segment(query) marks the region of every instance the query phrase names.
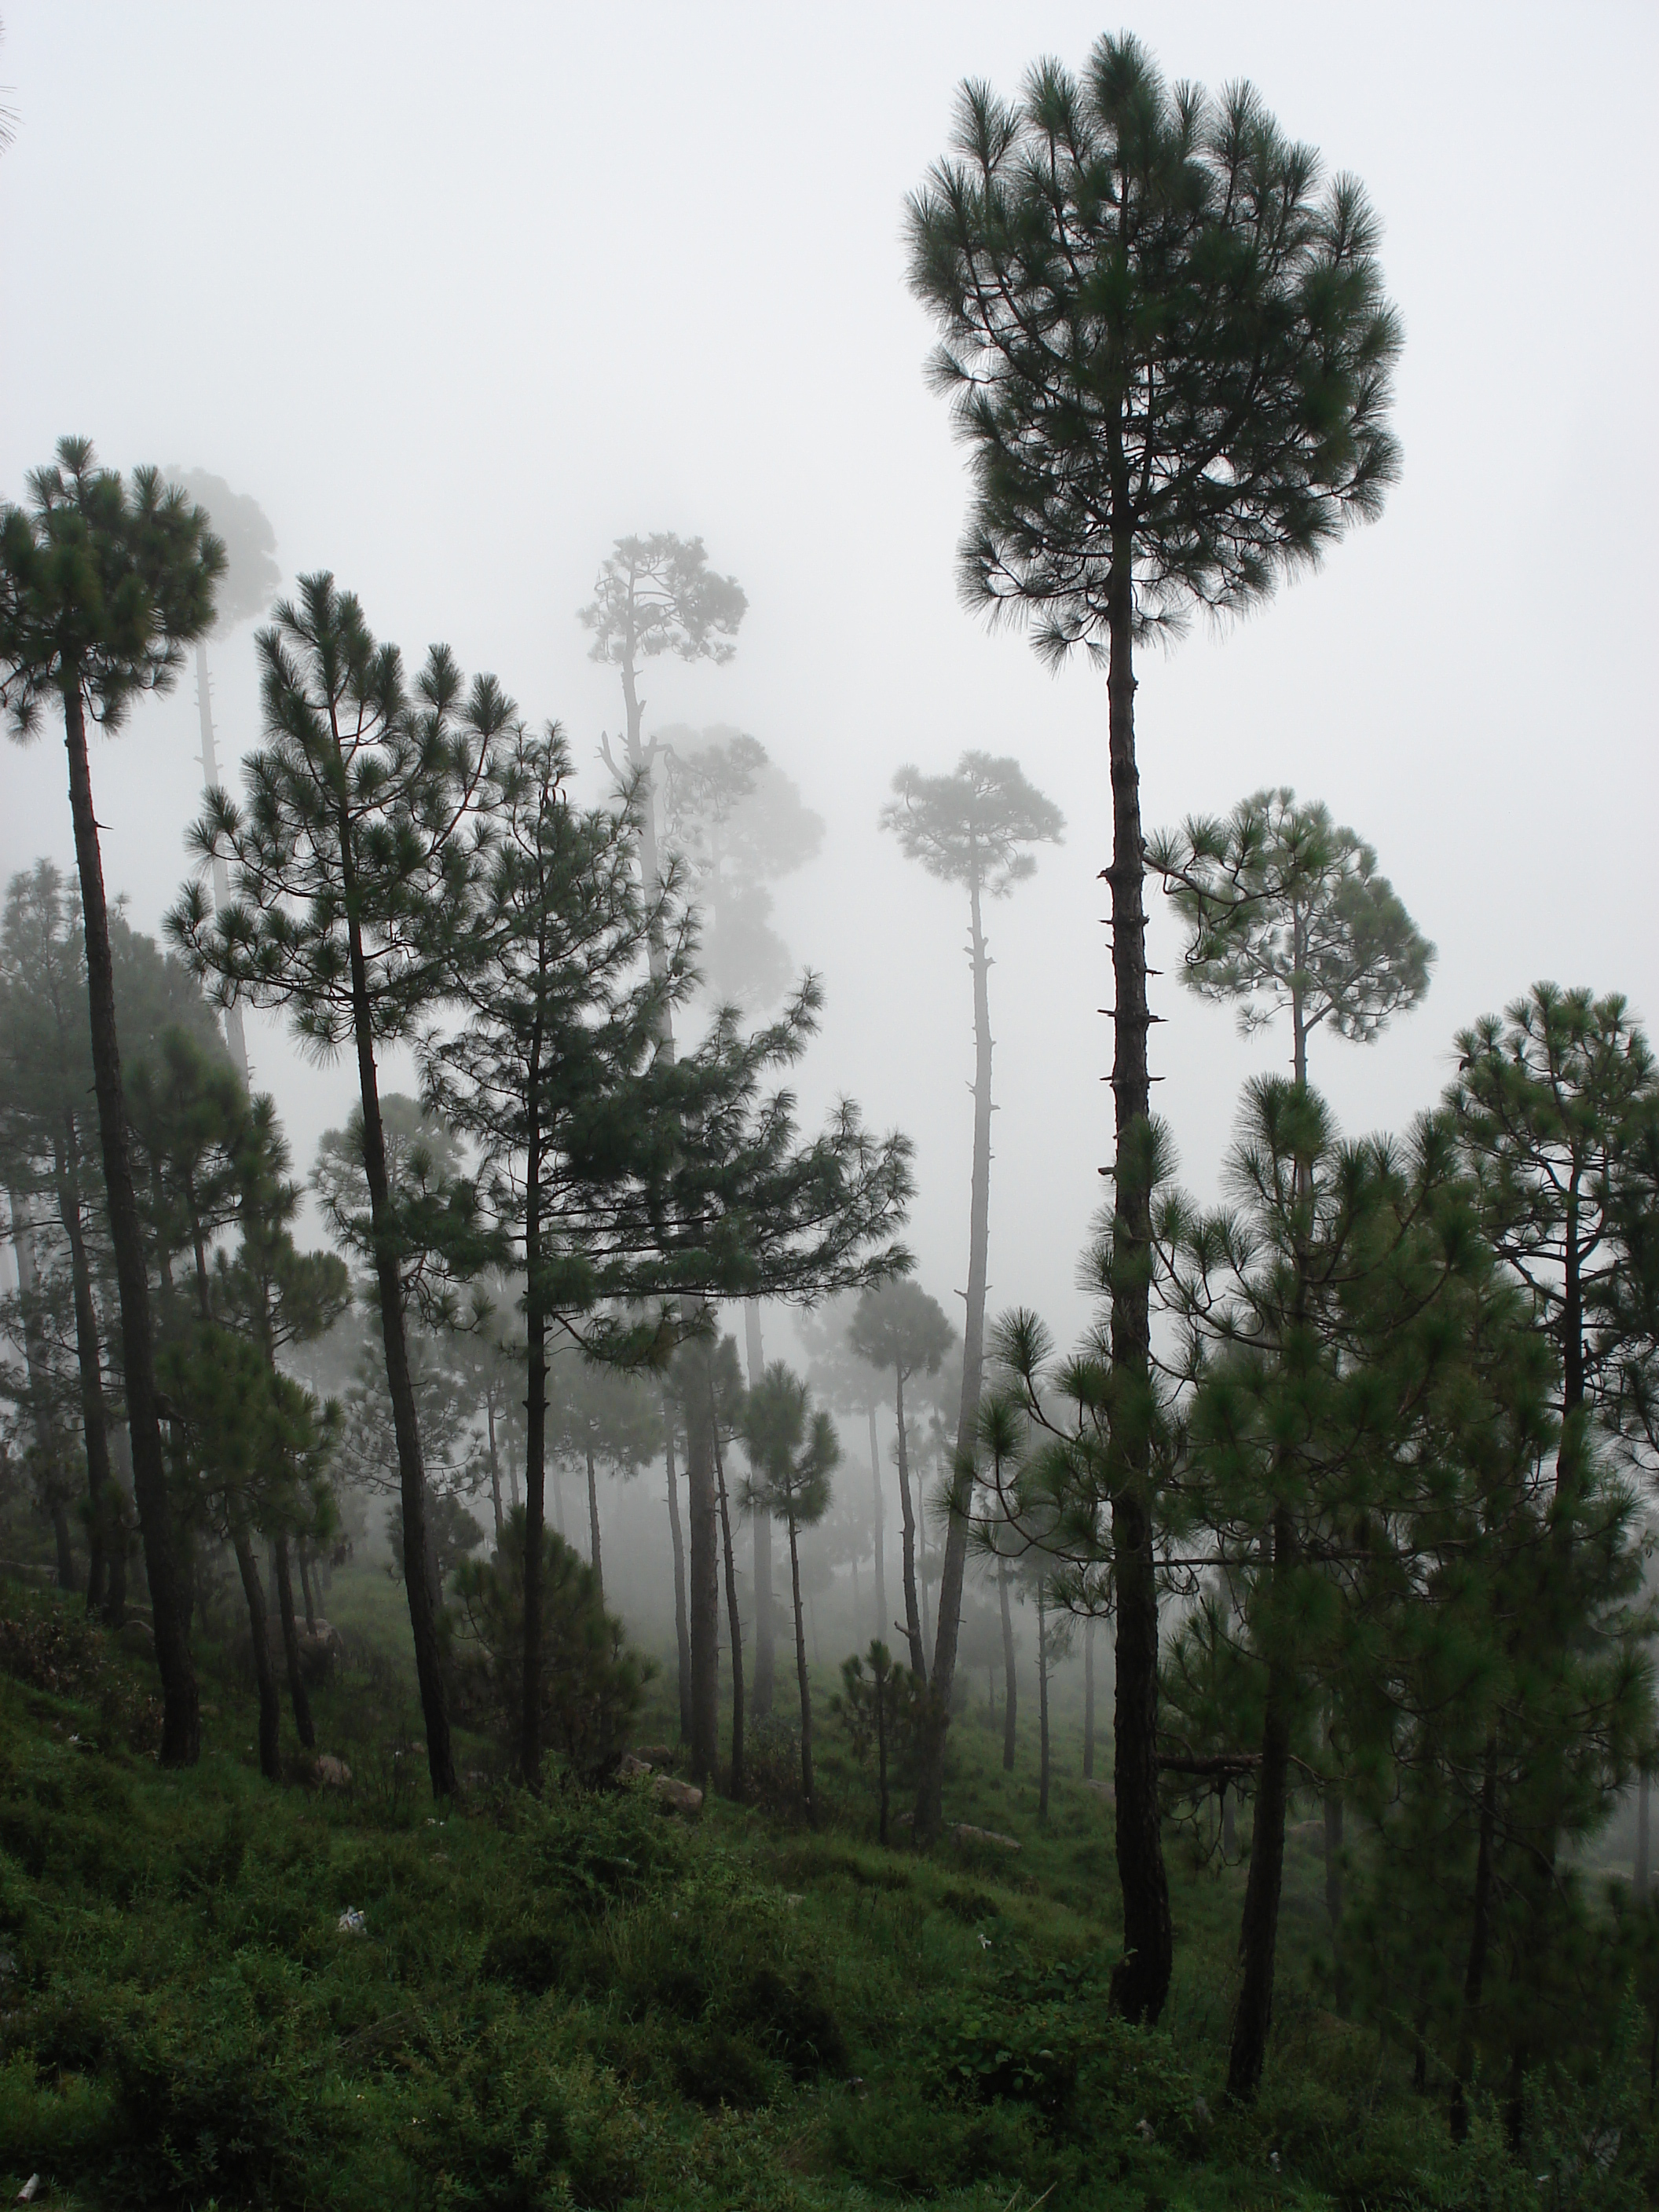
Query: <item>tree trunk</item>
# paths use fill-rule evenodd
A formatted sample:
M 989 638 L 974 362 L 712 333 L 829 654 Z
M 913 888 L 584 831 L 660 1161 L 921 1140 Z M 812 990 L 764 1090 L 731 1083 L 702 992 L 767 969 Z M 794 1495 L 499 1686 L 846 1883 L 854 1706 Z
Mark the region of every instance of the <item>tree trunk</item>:
M 133 1185 L 117 1027 L 106 906 L 88 758 L 84 709 L 77 676 L 64 690 L 71 805 L 85 931 L 92 1056 L 101 1139 L 109 1223 L 119 1292 L 125 1386 L 137 1511 L 143 1536 L 157 1660 L 163 1691 L 162 1765 L 192 1765 L 199 1757 L 200 1731 L 198 1688 L 185 1628 L 185 1608 L 161 1441 L 146 1255 Z
M 803 1792 L 809 1821 L 815 1820 L 810 1687 L 798 1553 L 797 1528 L 792 1515 L 787 1522 L 791 1567 L 798 1676 L 801 1723 L 801 1765 Z
M 493 1386 L 486 1394 L 487 1439 L 495 1543 L 498 1553 L 501 1547 L 504 1522 L 503 1503 L 495 1418 Z
M 1476 2026 L 1481 2005 L 1489 1942 L 1497 1807 L 1498 1743 L 1495 1732 L 1489 1735 L 1484 1756 L 1469 1952 L 1467 1964 L 1454 2086 L 1448 2114 L 1450 2132 L 1456 2142 L 1465 2141 L 1468 2129 L 1467 2086 L 1473 2074 Z
M 1343 1919 L 1344 1905 L 1342 1856 L 1344 1846 L 1344 1803 L 1340 1788 L 1329 1784 L 1323 1793 L 1325 1879 L 1325 1899 L 1333 1954 L 1333 2003 L 1339 2018 L 1347 2016 L 1347 1990 L 1343 1954 Z
M 1013 1634 L 1006 1564 L 999 1562 L 998 1579 L 1002 1638 L 1005 1693 L 1003 1762 L 1004 1771 L 1012 1772 L 1015 1763 L 1017 1710 L 1017 1690 Z
M 734 1802 L 741 1802 L 744 1794 L 744 1687 L 741 1626 L 729 1504 L 718 1430 L 718 1412 L 713 1400 L 711 1376 L 710 1431 L 714 1459 L 730 1638 L 732 1690 L 732 1750 L 728 1794 Z
M 1095 1739 L 1095 1692 L 1094 1665 L 1095 1617 L 1091 1613 L 1085 1622 L 1085 1710 L 1082 1773 L 1085 1779 L 1092 1778 L 1094 1768 Z
M 769 1716 L 773 1704 L 775 1673 L 775 1647 L 772 1561 L 772 1519 L 769 1512 L 757 1509 L 753 1516 L 755 1612 L 753 1710 L 757 1721 Z M 758 1299 L 744 1301 L 745 1359 L 750 1390 L 757 1388 L 765 1370 Z
M 407 1340 L 404 1297 L 378 1091 L 372 1009 L 357 908 L 356 868 L 348 825 L 342 820 L 339 833 L 348 924 L 354 1029 L 363 1121 L 364 1164 L 370 1200 L 374 1262 L 388 1388 L 398 1460 L 404 1575 L 433 1793 L 438 1799 L 454 1796 L 456 1782 L 438 1627 L 436 1599 L 429 1578 L 426 1523 L 427 1490 Z M 539 1558 L 527 1548 L 525 1565 L 526 1664 L 530 1653 L 532 1587 L 538 1580 Z M 539 1697 L 531 1698 L 529 1711 L 539 1720 Z
M 950 1495 L 950 1510 L 941 1572 L 933 1680 L 934 1696 L 928 1707 L 920 1747 L 921 1767 L 915 1817 L 916 1836 L 925 1841 L 935 1840 L 941 1826 L 944 1755 L 959 1634 L 983 1368 L 983 1346 L 988 1260 L 988 1212 L 993 1048 L 988 1014 L 988 959 L 983 931 L 979 874 L 976 866 L 969 879 L 970 951 L 973 975 L 975 1053 L 974 1133 L 970 1185 L 969 1253 L 964 1318 L 963 1379 Z
M 877 1636 L 884 1642 L 891 1632 L 884 1573 L 884 1518 L 875 1404 L 872 1400 L 866 1407 L 873 1496 L 873 1545 Z
M 604 1602 L 603 1563 L 597 1493 L 595 1456 L 590 1443 L 586 1452 L 586 1468 L 590 1530 L 590 1558 L 601 1606 Z
M 907 1637 L 911 1669 L 923 1682 L 927 1679 L 927 1662 L 921 1621 L 916 1579 L 915 1522 L 909 1486 L 903 1402 L 903 1369 L 896 1367 L 896 1391 L 897 1467 L 902 1528 L 902 1573 Z
M 1645 1763 L 1638 1773 L 1636 1842 L 1632 1887 L 1633 1899 L 1638 1905 L 1645 1905 L 1649 1898 L 1651 1879 L 1650 1859 L 1650 1775 Z
M 665 1411 L 665 1426 L 666 1486 L 673 1563 L 680 1735 L 683 1744 L 690 1741 L 692 1732 L 690 1654 L 687 1601 L 685 1555 L 678 1493 L 672 1419 Z
M 86 1609 L 90 1614 L 106 1604 L 109 1567 L 107 1518 L 113 1504 L 107 1420 L 102 1376 L 102 1351 L 86 1243 L 77 1167 L 77 1133 L 72 1115 L 66 1116 L 64 1137 L 54 1146 L 54 1187 L 60 1219 L 69 1245 L 76 1328 L 77 1370 L 88 1480 L 89 1559 Z
M 919 1467 L 916 1477 L 916 1535 L 918 1588 L 923 1650 L 927 1652 L 933 1642 L 930 1621 L 928 1584 L 928 1563 L 926 1529 L 926 1497 L 923 1474 Z
M 1261 2079 L 1271 2022 L 1279 1913 L 1281 1892 L 1294 1689 L 1293 1669 L 1284 1645 L 1287 1627 L 1282 1619 L 1271 1623 L 1275 1647 L 1269 1659 L 1261 1764 L 1257 1770 L 1252 1842 L 1242 1927 L 1243 1981 L 1234 2024 L 1228 2075 L 1228 2094 L 1241 2102 L 1253 2100 Z M 1289 1516 L 1282 1509 L 1274 1515 L 1273 1577 L 1279 1586 L 1291 1566 L 1295 1539 Z
M 688 1587 L 692 1714 L 691 1751 L 692 1779 L 699 1787 L 708 1788 L 718 1766 L 720 1559 L 717 1486 L 708 1405 L 712 1388 L 706 1346 L 699 1340 L 689 1347 L 695 1366 L 686 1406 L 689 1561 Z
M 71 1594 L 77 1585 L 67 1507 L 61 1490 L 64 1458 L 63 1442 L 52 1416 L 46 1338 L 35 1297 L 39 1282 L 33 1225 L 22 1196 L 14 1188 L 8 1193 L 13 1242 L 17 1264 L 26 1366 L 32 1404 L 32 1425 L 45 1473 L 46 1508 L 53 1528 L 58 1587 Z
M 1037 1660 L 1038 1668 L 1040 1744 L 1039 1817 L 1046 1821 L 1049 1809 L 1050 1754 L 1048 1660 L 1046 1631 L 1045 1583 L 1039 1577 L 1036 1592 L 1038 1639 Z
M 879 1812 L 878 1823 L 878 1839 L 884 1849 L 889 1844 L 890 1796 L 888 1769 L 887 1705 L 890 1673 L 884 1668 L 875 1674 L 876 1721 L 878 1758 Z
M 300 1539 L 296 1545 L 296 1554 L 303 1601 L 308 1632 L 314 1634 L 317 1619 L 313 1586 L 309 1568 L 308 1547 L 305 1539 Z
M 1132 546 L 1115 544 L 1110 589 L 1109 750 L 1114 816 L 1113 860 L 1106 873 L 1110 890 L 1114 987 L 1114 1241 L 1119 1261 L 1113 1269 L 1109 1328 L 1117 1408 L 1110 1534 L 1117 1595 L 1114 1769 L 1116 1855 L 1124 1912 L 1124 1955 L 1113 1972 L 1112 1999 L 1126 2020 L 1153 2025 L 1162 2013 L 1172 1969 L 1173 1935 L 1162 1841 L 1157 1763 L 1158 1609 L 1152 1499 L 1152 1395 L 1150 1358 L 1150 1201 L 1146 1159 L 1150 1104 L 1143 841 L 1133 725 Z
M 547 1387 L 546 1324 L 535 1285 L 539 1273 L 539 1174 L 533 1179 L 534 1201 L 526 1197 L 526 1314 L 527 1352 L 526 1490 L 523 1568 L 523 1640 L 519 1759 L 520 1778 L 528 1790 L 539 1793 L 542 1757 L 543 1647 L 542 1597 L 545 1520 Z
M 315 1732 L 301 1668 L 293 1597 L 287 1534 L 279 1531 L 272 1540 L 272 1553 L 279 1602 L 279 1617 L 289 1693 L 300 1741 L 308 1750 L 315 1748 Z
M 259 1711 L 258 1742 L 261 1772 L 268 1781 L 281 1782 L 279 1745 L 280 1709 L 278 1688 L 270 1645 L 268 1618 L 257 1559 L 246 1526 L 232 1524 L 232 1540 L 248 1608 Z

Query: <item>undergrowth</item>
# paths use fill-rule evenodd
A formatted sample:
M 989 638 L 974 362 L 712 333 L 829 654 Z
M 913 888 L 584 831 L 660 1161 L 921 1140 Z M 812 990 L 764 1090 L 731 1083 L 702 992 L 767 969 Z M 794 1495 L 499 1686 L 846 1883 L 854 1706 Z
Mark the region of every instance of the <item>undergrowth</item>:
M 1277 2206 L 1620 2211 L 1648 2201 L 1652 2125 L 1638 2008 L 1593 2081 L 1540 2083 L 1524 2162 L 1514 2160 L 1486 2100 L 1462 2149 L 1386 2045 L 1319 2010 L 1313 1952 L 1289 1913 L 1279 2036 L 1262 2099 L 1242 2113 L 1220 2094 L 1237 1876 L 1176 1871 L 1180 1965 L 1164 2025 L 1142 2032 L 1114 2019 L 1105 1996 L 1117 1942 L 1109 1809 L 1095 1793 L 1059 1788 L 1048 1826 L 964 1728 L 953 1755 L 952 1809 L 1024 1846 L 881 1851 L 863 1783 L 825 1747 L 826 1826 L 713 1802 L 696 1825 L 665 1812 L 639 1784 L 598 1796 L 554 1787 L 540 1804 L 504 1785 L 480 1747 L 459 1806 L 431 1808 L 398 1669 L 363 1670 L 318 1700 L 322 1741 L 353 1760 L 354 1787 L 341 1795 L 264 1785 L 248 1750 L 251 1706 L 234 1679 L 208 1684 L 207 1749 L 197 1770 L 164 1776 L 144 1741 L 142 1670 L 49 1601 L 6 1595 L 0 1695 L 0 2194 L 39 2172 L 38 2205 L 210 2208 L 799 2208 L 926 2203 L 961 2212 Z

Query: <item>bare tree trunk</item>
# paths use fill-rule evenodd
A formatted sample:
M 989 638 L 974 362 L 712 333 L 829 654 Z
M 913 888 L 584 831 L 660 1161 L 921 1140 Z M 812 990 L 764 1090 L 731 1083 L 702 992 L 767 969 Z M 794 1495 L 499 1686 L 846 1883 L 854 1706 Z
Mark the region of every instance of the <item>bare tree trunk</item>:
M 973 972 L 975 1053 L 974 1135 L 970 1185 L 969 1253 L 964 1318 L 963 1380 L 950 1492 L 950 1508 L 941 1574 L 931 1699 L 922 1735 L 915 1826 L 920 1839 L 936 1838 L 941 1824 L 944 1756 L 958 1642 L 983 1365 L 983 1346 L 988 1261 L 988 1212 L 993 1050 L 988 1008 L 988 956 L 983 931 L 980 880 L 976 868 L 969 880 L 970 955 Z
M 694 1379 L 687 1393 L 689 1599 L 692 1706 L 691 1760 L 693 1781 L 707 1789 L 718 1768 L 720 1559 L 717 1483 L 708 1407 L 711 1388 L 706 1348 L 699 1340 L 687 1348 L 695 1364 Z
M 714 1458 L 730 1637 L 732 1692 L 732 1751 L 728 1792 L 733 1802 L 741 1802 L 744 1794 L 744 1691 L 742 1635 L 729 1504 L 719 1435 L 717 1407 L 714 1403 L 711 1376 L 710 1431 Z
M 35 1299 L 39 1282 L 33 1229 L 25 1199 L 14 1188 L 8 1193 L 13 1242 L 17 1264 L 26 1366 L 32 1404 L 32 1424 L 46 1476 L 47 1509 L 53 1528 L 58 1587 L 71 1594 L 77 1585 L 67 1509 L 61 1490 L 64 1457 L 63 1441 L 52 1416 L 45 1333 Z
M 916 1479 L 916 1516 L 918 1583 L 923 1650 L 925 1653 L 933 1644 L 928 1592 L 928 1565 L 926 1528 L 926 1499 L 925 1483 L 921 1470 L 918 1468 Z
M 526 1492 L 522 1573 L 523 1640 L 519 1758 L 520 1776 L 527 1790 L 539 1793 L 542 1757 L 543 1645 L 542 1589 L 545 1519 L 547 1389 L 546 1324 L 535 1285 L 539 1262 L 539 1201 L 533 1210 L 526 1199 L 527 1290 L 526 1305 L 527 1352 Z
M 1049 1809 L 1050 1754 L 1048 1680 L 1044 1579 L 1039 1577 L 1036 1592 L 1040 1747 L 1039 1818 L 1046 1821 Z
M 1114 1101 L 1113 1236 L 1120 1262 L 1113 1270 L 1109 1323 L 1111 1354 L 1119 1409 L 1111 1511 L 1113 1561 L 1117 1596 L 1115 1707 L 1115 1847 L 1124 1915 L 1124 1954 L 1113 1974 L 1112 2001 L 1126 2020 L 1153 2025 L 1162 2012 L 1172 1971 L 1173 1933 L 1162 1839 L 1157 1762 L 1158 1608 L 1152 1510 L 1150 1280 L 1151 1196 L 1148 1176 L 1150 1097 L 1144 883 L 1145 859 L 1133 730 L 1133 548 L 1127 538 L 1115 544 L 1109 592 L 1109 753 L 1114 812 L 1113 859 L 1109 869 L 1114 987 Z
M 487 1441 L 495 1543 L 498 1553 L 501 1546 L 504 1522 L 502 1491 L 497 1447 L 493 1388 L 486 1391 Z
M 1252 1839 L 1241 1936 L 1243 1976 L 1230 2052 L 1228 2093 L 1241 2102 L 1253 2100 L 1262 2075 L 1271 2023 L 1288 1793 L 1293 1693 L 1292 1668 L 1283 1649 L 1283 1623 L 1274 1629 L 1278 1646 L 1269 1656 L 1261 1762 L 1257 1770 Z M 1291 1564 L 1295 1537 L 1288 1514 L 1281 1509 L 1274 1515 L 1273 1574 L 1276 1583 L 1287 1574 Z
M 755 1619 L 753 1706 L 757 1721 L 770 1715 L 775 1692 L 775 1645 L 772 1562 L 773 1517 L 762 1509 L 753 1514 Z M 745 1360 L 750 1390 L 757 1389 L 765 1370 L 758 1299 L 744 1300 Z
M 303 1601 L 308 1632 L 314 1633 L 317 1620 L 307 1541 L 302 1538 L 296 1542 L 296 1554 Z
M 796 1525 L 792 1516 L 787 1522 L 794 1617 L 798 1680 L 801 1721 L 801 1765 L 803 1793 L 809 1820 L 815 1820 L 813 1770 L 811 1751 L 811 1714 Z
M 1006 1771 L 1012 1772 L 1015 1765 L 1017 1702 L 1014 1644 L 1009 1590 L 1008 1572 L 1006 1563 L 999 1562 L 998 1579 L 1002 1638 L 1005 1695 L 1003 1765 Z
M 88 1614 L 106 1604 L 108 1572 L 106 1520 L 112 1504 L 108 1425 L 102 1373 L 102 1351 L 87 1249 L 78 1173 L 78 1136 L 73 1115 L 66 1115 L 63 1137 L 54 1144 L 54 1188 L 61 1224 L 69 1245 L 76 1330 L 77 1369 L 87 1474 L 90 1557 L 86 1603 Z
M 301 1669 L 291 1583 L 287 1534 L 278 1532 L 272 1540 L 272 1555 L 279 1600 L 279 1614 L 289 1688 L 299 1738 L 305 1749 L 315 1749 L 315 1733 Z
M 590 1443 L 586 1452 L 586 1468 L 590 1529 L 590 1557 L 601 1606 L 604 1602 L 603 1566 L 594 1452 Z
M 1467 2138 L 1469 2122 L 1466 2090 L 1474 2069 L 1475 2031 L 1482 2001 L 1489 1942 L 1497 1809 L 1498 1742 L 1495 1731 L 1488 1738 L 1484 1756 L 1469 1952 L 1467 1964 L 1455 2078 L 1448 2118 L 1452 2137 L 1460 2143 Z
M 268 1781 L 280 1782 L 280 1705 L 276 1674 L 270 1645 L 268 1619 L 257 1559 L 246 1525 L 233 1523 L 232 1540 L 248 1608 L 259 1711 L 258 1741 L 261 1772 Z
M 1648 1767 L 1644 1763 L 1638 1773 L 1636 1844 L 1632 1885 L 1633 1900 L 1639 1905 L 1646 1905 L 1650 1890 L 1650 1778 Z
M 678 1695 L 681 1741 L 689 1742 L 692 1731 L 690 1687 L 690 1658 L 684 1548 L 678 1493 L 672 1417 L 665 1413 L 665 1425 L 666 1485 L 673 1562 Z
M 884 1642 L 892 1629 L 889 1617 L 884 1570 L 884 1517 L 875 1404 L 872 1400 L 866 1407 L 873 1498 L 873 1540 L 877 1636 Z
M 144 1547 L 156 1656 L 163 1691 L 162 1764 L 193 1765 L 200 1752 L 198 1695 L 185 1625 L 185 1608 L 161 1441 L 146 1255 L 134 1190 L 117 1026 L 106 905 L 88 757 L 84 709 L 77 673 L 63 690 L 73 822 L 84 921 L 92 1052 L 110 1229 L 119 1292 L 125 1389 L 137 1510 Z
M 903 1368 L 896 1366 L 896 1390 L 897 1467 L 902 1526 L 902 1572 L 907 1637 L 911 1669 L 922 1681 L 927 1680 L 927 1657 L 921 1627 L 916 1579 L 915 1522 L 909 1485 L 903 1401 Z
M 1082 1772 L 1085 1779 L 1093 1778 L 1095 1741 L 1095 1692 L 1094 1665 L 1095 1617 L 1091 1613 L 1086 1619 L 1085 1631 L 1085 1704 L 1084 1741 Z
M 196 649 L 199 721 L 204 784 L 210 788 L 218 787 L 216 738 L 211 711 L 210 688 L 206 639 L 198 639 Z M 223 1015 L 230 1052 L 246 1089 L 251 1091 L 251 1079 L 246 1039 L 244 1017 L 240 1004 L 233 1004 Z M 222 855 L 216 851 L 210 869 L 216 911 L 222 911 L 229 903 L 228 867 Z

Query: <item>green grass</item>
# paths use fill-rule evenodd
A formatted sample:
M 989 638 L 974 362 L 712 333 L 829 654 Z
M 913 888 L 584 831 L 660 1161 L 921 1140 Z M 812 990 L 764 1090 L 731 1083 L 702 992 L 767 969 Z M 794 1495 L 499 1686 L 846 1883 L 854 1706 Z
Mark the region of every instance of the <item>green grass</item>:
M 1201 1873 L 1171 1844 L 1180 1954 L 1166 2022 L 1149 2033 L 1113 2021 L 1104 1989 L 1118 1941 L 1109 1806 L 1068 1776 L 1039 1823 L 1029 1744 L 1009 1778 L 990 1733 L 968 1716 L 954 1733 L 949 1814 L 1019 1837 L 1021 1851 L 879 1850 L 869 1786 L 823 1729 L 823 1825 L 714 1802 L 690 1826 L 635 1790 L 532 1803 L 494 1779 L 487 1747 L 462 1746 L 472 1784 L 462 1807 L 435 1813 L 426 1793 L 410 1683 L 396 1656 L 366 1656 L 317 1701 L 320 1743 L 352 1762 L 355 1789 L 341 1797 L 264 1785 L 252 1758 L 252 1700 L 228 1674 L 204 1684 L 206 1750 L 198 1769 L 164 1776 L 143 1750 L 146 1681 L 94 1632 L 75 1631 L 69 1695 L 0 1676 L 0 2196 L 40 2172 L 40 2204 L 100 2206 L 824 2208 L 926 2203 L 964 2212 L 1061 2208 L 1530 2206 L 1544 2201 L 1485 2130 L 1461 2154 L 1376 2038 L 1330 2020 L 1318 2007 L 1317 1858 L 1293 1851 L 1274 2061 L 1256 2110 L 1231 2112 L 1220 2094 L 1240 1875 Z M 384 1613 L 377 1590 L 338 1581 L 330 1613 L 362 1640 Z M 10 1593 L 0 1610 L 50 1616 L 54 1601 Z M 638 1740 L 671 1735 L 659 1704 Z

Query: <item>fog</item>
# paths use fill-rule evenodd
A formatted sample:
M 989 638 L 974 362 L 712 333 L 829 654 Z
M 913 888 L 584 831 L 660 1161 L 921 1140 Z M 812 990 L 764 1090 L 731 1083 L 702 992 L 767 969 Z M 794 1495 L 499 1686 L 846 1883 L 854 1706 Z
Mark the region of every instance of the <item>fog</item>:
M 436 638 L 500 678 L 532 718 L 561 717 L 595 797 L 622 702 L 574 617 L 614 538 L 635 531 L 699 534 L 750 602 L 730 666 L 651 665 L 647 724 L 732 725 L 757 736 L 828 827 L 818 857 L 776 886 L 775 927 L 828 991 L 823 1035 L 799 1077 L 805 1121 L 842 1091 L 916 1139 L 919 1191 L 909 1232 L 921 1281 L 952 1311 L 963 1279 L 973 1039 L 961 899 L 905 862 L 875 817 L 900 764 L 943 770 L 968 746 L 1013 754 L 1067 816 L 1067 839 L 991 918 L 996 1105 L 990 1306 L 1036 1305 L 1063 1337 L 1084 1317 L 1074 1266 L 1109 1146 L 1103 866 L 1109 847 L 1104 681 L 1084 662 L 1051 678 L 1015 633 L 992 634 L 957 603 L 953 561 L 965 486 L 945 408 L 923 384 L 931 327 L 904 285 L 902 202 L 944 148 L 962 76 L 1011 88 L 1039 52 L 1079 63 L 1109 17 L 1079 5 L 588 9 L 75 5 L 9 7 L 0 64 L 18 128 L 1 165 L 0 492 L 15 498 L 64 432 L 91 434 L 106 462 L 204 467 L 257 497 L 273 522 L 285 577 L 331 567 L 413 663 Z M 1407 331 L 1395 416 L 1406 463 L 1384 516 L 1243 623 L 1143 659 L 1138 712 L 1148 825 L 1287 782 L 1365 836 L 1440 957 L 1427 1002 L 1369 1050 L 1319 1039 L 1312 1073 L 1350 1129 L 1401 1125 L 1440 1091 L 1457 1027 L 1543 976 L 1624 990 L 1650 1019 L 1659 1011 L 1650 845 L 1656 790 L 1651 668 L 1655 173 L 1650 131 L 1659 26 L 1649 7 L 1149 6 L 1133 23 L 1170 75 L 1253 78 L 1284 125 L 1364 180 L 1385 224 L 1384 268 Z M 93 756 L 108 884 L 151 931 L 177 892 L 200 781 L 192 678 Z M 1188 1182 L 1212 1190 L 1243 1077 L 1285 1057 L 1278 1031 L 1241 1043 L 1228 1014 L 1177 989 L 1178 937 L 1156 915 L 1154 1067 Z M 4 750 L 0 868 L 72 856 L 59 742 Z M 249 1020 L 256 1082 L 276 1091 L 301 1164 L 351 1102 L 350 1065 L 307 1066 L 272 1016 Z M 251 629 L 214 647 L 214 701 L 224 775 L 259 737 Z

